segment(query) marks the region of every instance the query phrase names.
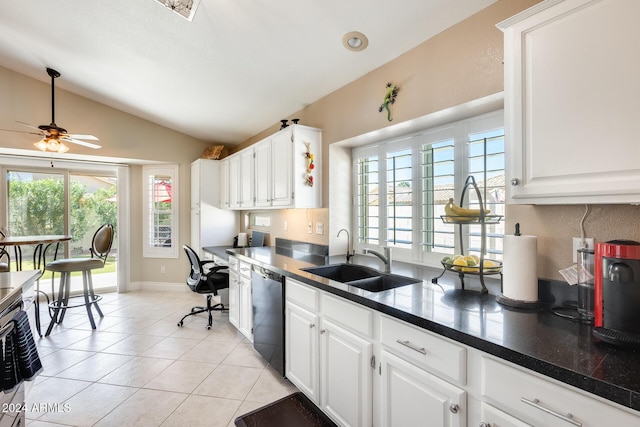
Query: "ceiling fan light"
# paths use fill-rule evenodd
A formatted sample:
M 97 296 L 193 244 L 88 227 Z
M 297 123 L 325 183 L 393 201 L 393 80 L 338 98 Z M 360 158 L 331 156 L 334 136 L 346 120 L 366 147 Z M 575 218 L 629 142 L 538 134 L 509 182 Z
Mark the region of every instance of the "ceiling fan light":
M 41 140 L 35 143 L 34 142 L 34 146 L 38 148 L 41 151 L 47 151 L 47 142 L 46 144 L 45 140 Z
M 60 145 L 59 141 L 53 138 L 50 138 L 46 140 L 47 148 L 50 151 L 54 152 L 58 151 Z
M 58 145 L 58 149 L 56 151 L 59 153 L 64 153 L 68 151 L 69 151 L 69 147 L 67 147 L 64 143 L 60 142 Z

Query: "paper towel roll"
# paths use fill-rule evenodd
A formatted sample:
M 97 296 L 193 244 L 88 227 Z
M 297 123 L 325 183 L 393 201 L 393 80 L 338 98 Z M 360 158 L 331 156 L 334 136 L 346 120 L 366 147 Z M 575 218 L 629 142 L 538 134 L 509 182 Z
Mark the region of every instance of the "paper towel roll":
M 243 247 L 247 246 L 248 242 L 246 233 L 239 233 L 238 236 L 238 245 L 239 247 Z
M 526 235 L 505 235 L 503 243 L 503 288 L 502 293 L 504 297 L 517 301 L 534 302 L 538 300 L 537 252 L 537 237 Z

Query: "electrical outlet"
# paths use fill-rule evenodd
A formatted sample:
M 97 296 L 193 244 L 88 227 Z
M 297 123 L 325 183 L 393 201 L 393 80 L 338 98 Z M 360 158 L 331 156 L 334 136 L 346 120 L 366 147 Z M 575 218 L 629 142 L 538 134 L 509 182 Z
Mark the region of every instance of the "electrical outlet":
M 594 238 L 585 238 L 583 243 L 583 239 L 580 237 L 573 237 L 573 263 L 577 262 L 577 251 L 580 249 L 594 249 L 595 243 Z
M 288 221 L 284 221 L 283 224 L 283 231 L 288 231 Z
M 160 273 L 162 274 L 166 274 L 164 273 L 166 272 L 165 265 L 161 265 L 160 269 Z
M 324 227 L 323 223 L 316 223 L 316 234 L 319 235 L 323 235 L 324 231 Z
M 313 229 L 312 224 L 310 221 L 308 224 L 308 233 L 311 234 L 313 233 Z

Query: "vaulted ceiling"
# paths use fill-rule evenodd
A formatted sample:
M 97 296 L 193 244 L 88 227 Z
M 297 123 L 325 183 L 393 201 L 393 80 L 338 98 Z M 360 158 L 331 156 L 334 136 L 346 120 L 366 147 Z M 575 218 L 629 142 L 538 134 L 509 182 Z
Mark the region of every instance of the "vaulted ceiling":
M 76 0 L 23 0 L 3 3 L 0 19 L 0 66 L 48 83 L 47 66 L 57 70 L 63 75 L 55 81 L 58 87 L 205 141 L 233 144 L 241 142 L 302 108 L 386 63 L 445 29 L 486 7 L 496 0 L 399 0 L 395 2 L 380 0 L 201 0 L 191 22 L 153 0 L 120 0 L 98 1 Z M 368 36 L 369 46 L 361 52 L 348 51 L 342 44 L 343 34 L 358 30 Z M 15 119 L 39 123 L 46 119 L 41 117 Z

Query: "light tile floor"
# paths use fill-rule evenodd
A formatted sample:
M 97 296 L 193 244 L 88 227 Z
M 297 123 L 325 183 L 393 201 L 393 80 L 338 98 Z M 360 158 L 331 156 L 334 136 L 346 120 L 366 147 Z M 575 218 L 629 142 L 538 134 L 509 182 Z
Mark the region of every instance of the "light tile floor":
M 102 320 L 96 316 L 97 330 L 91 330 L 84 307 L 68 310 L 62 325 L 56 326 L 49 337 L 36 339 L 44 370 L 34 381 L 27 383 L 26 412 L 27 426 L 191 426 L 233 426 L 236 417 L 297 391 L 295 387 L 266 364 L 250 343 L 229 323 L 227 314 L 215 312 L 212 330 L 206 330 L 207 317 L 203 314 L 188 317 L 181 328 L 176 323 L 195 305 L 202 305 L 206 297 L 185 290 L 184 293 L 147 291 L 105 294 L 100 306 L 105 316 Z M 50 319 L 43 308 L 43 324 Z

